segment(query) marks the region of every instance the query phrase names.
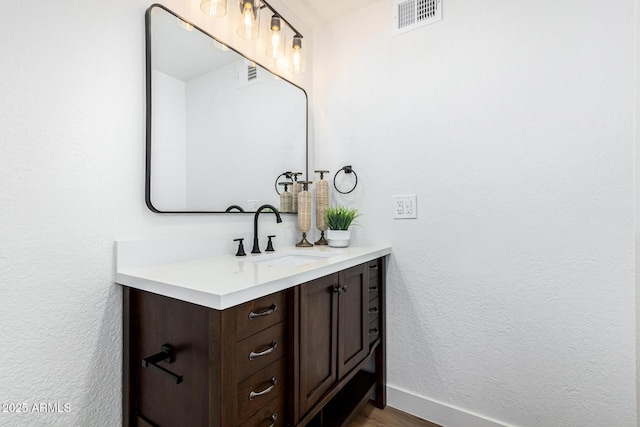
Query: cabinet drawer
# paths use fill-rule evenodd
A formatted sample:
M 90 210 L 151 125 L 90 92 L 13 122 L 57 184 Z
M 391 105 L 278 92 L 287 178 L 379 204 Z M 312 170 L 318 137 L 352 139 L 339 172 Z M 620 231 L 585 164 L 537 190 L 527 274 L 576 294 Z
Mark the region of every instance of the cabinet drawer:
M 285 399 L 283 395 L 272 400 L 263 407 L 245 422 L 240 424 L 243 427 L 280 427 L 284 426 L 285 416 Z
M 281 322 L 242 341 L 237 344 L 238 376 L 238 380 L 241 381 L 285 355 L 287 350 L 286 333 L 286 322 Z
M 284 396 L 286 388 L 286 356 L 265 367 L 238 385 L 238 420 L 244 420 L 253 414 L 272 400 L 277 397 Z
M 370 345 L 374 343 L 376 339 L 380 338 L 380 323 L 379 318 L 377 318 L 370 323 L 369 324 L 368 329 L 369 343 Z
M 381 259 L 378 259 L 368 262 L 369 276 L 370 279 L 374 279 L 378 277 L 381 266 L 380 265 Z
M 243 304 L 235 308 L 237 325 L 237 340 L 239 341 L 280 322 L 286 318 L 287 312 L 287 293 L 285 291 L 273 294 Z
M 379 297 L 379 281 L 376 279 L 370 279 L 368 288 L 369 294 L 369 301 L 371 301 Z
M 377 319 L 379 315 L 380 309 L 379 302 L 379 298 L 376 298 L 370 301 L 369 300 L 368 315 L 368 319 L 369 323 L 370 323 Z

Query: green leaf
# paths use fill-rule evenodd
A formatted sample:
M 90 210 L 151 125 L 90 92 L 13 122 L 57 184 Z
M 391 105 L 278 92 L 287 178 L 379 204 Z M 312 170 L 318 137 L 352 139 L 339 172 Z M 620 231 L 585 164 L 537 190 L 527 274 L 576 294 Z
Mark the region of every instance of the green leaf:
M 328 207 L 325 213 L 325 222 L 330 230 L 347 230 L 352 223 L 356 218 L 360 216 L 358 210 L 354 208 L 347 208 L 343 206 Z

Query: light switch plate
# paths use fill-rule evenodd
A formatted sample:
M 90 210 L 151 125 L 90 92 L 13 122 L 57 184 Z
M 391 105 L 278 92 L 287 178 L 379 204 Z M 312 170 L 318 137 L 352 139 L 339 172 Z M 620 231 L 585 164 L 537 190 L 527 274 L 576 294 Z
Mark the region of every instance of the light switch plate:
M 400 196 L 392 196 L 393 204 L 393 219 L 417 219 L 417 195 L 402 195 Z

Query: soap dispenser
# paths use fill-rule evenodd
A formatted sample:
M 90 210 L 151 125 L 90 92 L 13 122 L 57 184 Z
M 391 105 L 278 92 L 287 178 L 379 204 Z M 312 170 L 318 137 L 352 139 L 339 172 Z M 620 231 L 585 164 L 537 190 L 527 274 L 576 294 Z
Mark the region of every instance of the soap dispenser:
M 280 213 L 287 213 L 292 212 L 292 193 L 289 192 L 288 189 L 292 184 L 291 182 L 282 182 L 278 184 L 284 186 L 284 191 L 280 195 Z
M 311 195 L 308 190 L 308 185 L 312 183 L 311 181 L 298 181 L 302 185 L 302 189 L 298 194 L 298 228 L 302 233 L 302 238 L 300 242 L 296 244 L 296 247 L 311 247 L 314 245 L 307 240 L 306 233 L 310 231 L 311 225 Z
M 328 241 L 325 237 L 325 232 L 328 228 L 325 221 L 325 213 L 329 205 L 329 187 L 328 183 L 324 178 L 324 174 L 328 174 L 329 170 L 316 170 L 315 172 L 320 174 L 320 178 L 316 183 L 316 195 L 315 199 L 316 203 L 316 227 L 321 233 L 320 239 L 314 243 L 317 245 L 327 245 Z
M 292 172 L 291 174 L 293 178 L 293 182 L 291 190 L 292 198 L 292 208 L 290 212 L 294 213 L 298 213 L 298 193 L 302 190 L 302 186 L 301 181 L 298 181 L 298 176 L 303 174 L 300 172 Z

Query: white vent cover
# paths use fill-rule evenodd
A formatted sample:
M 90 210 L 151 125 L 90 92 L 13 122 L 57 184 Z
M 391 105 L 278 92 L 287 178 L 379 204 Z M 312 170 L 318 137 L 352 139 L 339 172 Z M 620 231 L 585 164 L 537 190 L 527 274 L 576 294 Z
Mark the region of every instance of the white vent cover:
M 394 14 L 394 35 L 400 34 L 442 20 L 442 9 L 441 0 L 393 0 Z
M 260 73 L 258 68 L 256 64 L 248 61 L 243 60 L 238 62 L 236 66 L 237 76 L 237 88 L 242 88 L 258 82 L 259 81 Z

